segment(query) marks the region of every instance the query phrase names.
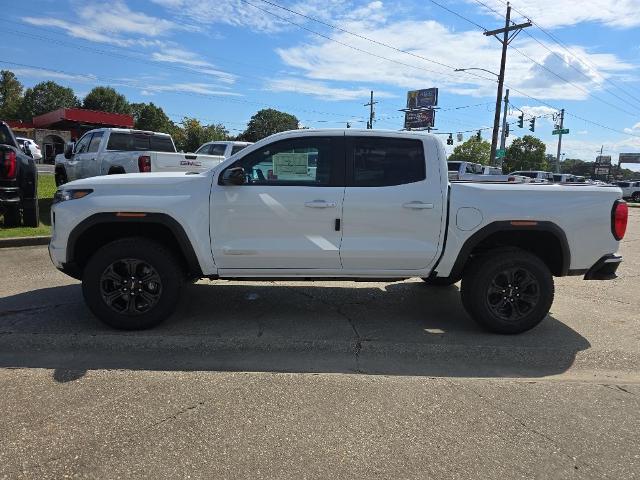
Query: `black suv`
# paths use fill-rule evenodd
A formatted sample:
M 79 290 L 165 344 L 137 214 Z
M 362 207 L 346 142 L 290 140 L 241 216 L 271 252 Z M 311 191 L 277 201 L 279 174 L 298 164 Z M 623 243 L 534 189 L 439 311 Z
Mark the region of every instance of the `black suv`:
M 23 151 L 19 145 L 10 127 L 4 122 L 0 122 L 0 211 L 4 216 L 4 227 L 14 227 L 20 225 L 21 216 L 23 226 L 37 227 L 39 223 L 37 189 L 37 171 L 36 164 L 29 151 Z

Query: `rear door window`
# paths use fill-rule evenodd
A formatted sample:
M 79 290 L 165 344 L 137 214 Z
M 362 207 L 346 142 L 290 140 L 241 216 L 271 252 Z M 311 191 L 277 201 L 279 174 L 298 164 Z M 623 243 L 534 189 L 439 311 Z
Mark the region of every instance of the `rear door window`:
M 353 186 L 372 187 L 389 186 L 407 184 L 425 180 L 426 176 L 425 160 L 422 141 L 410 139 L 378 138 L 370 138 L 362 137 L 352 139 L 352 182 Z
M 226 149 L 226 145 L 224 144 L 212 144 L 210 149 L 209 151 L 209 155 L 224 156 Z
M 231 154 L 232 155 L 242 150 L 248 146 L 249 145 L 235 145 L 232 147 Z
M 154 151 L 163 152 L 176 152 L 175 147 L 172 140 L 170 136 L 158 135 L 153 135 L 150 139 L 150 150 Z

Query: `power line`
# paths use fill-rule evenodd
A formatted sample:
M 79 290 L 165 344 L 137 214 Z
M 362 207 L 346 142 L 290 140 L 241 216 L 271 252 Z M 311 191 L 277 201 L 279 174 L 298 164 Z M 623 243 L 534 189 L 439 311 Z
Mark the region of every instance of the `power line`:
M 434 0 L 430 0 L 431 2 L 439 7 L 460 18 L 474 25 L 480 29 L 484 31 L 487 31 L 487 29 L 475 22 L 455 11 L 450 9 L 447 7 L 439 3 Z

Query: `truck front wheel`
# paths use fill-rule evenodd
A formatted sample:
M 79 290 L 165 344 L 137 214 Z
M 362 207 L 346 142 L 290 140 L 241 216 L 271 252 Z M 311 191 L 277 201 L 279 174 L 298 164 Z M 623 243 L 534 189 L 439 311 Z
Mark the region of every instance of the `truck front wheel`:
M 461 293 L 463 305 L 471 317 L 487 330 L 502 334 L 515 334 L 524 332 L 536 326 L 546 317 L 552 305 L 554 296 L 554 284 L 552 275 L 549 269 L 541 259 L 525 251 L 509 249 L 511 250 L 495 250 L 476 258 L 466 270 L 462 278 Z
M 82 281 L 83 296 L 90 310 L 103 322 L 114 328 L 128 330 L 146 329 L 158 325 L 173 313 L 177 304 L 185 275 L 178 262 L 170 251 L 163 246 L 145 238 L 126 238 L 109 243 L 102 247 L 91 257 L 84 270 Z

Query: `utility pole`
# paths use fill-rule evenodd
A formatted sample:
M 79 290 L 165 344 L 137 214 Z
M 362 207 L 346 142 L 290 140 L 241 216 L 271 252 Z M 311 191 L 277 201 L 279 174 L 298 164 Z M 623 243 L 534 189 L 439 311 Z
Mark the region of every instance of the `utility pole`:
M 500 29 L 484 32 L 484 36 L 495 36 L 502 44 L 502 49 L 500 71 L 498 78 L 498 83 L 492 140 L 490 158 L 492 163 L 495 165 L 496 160 L 495 156 L 497 147 L 500 124 L 500 113 L 503 91 L 507 49 L 509 44 L 518 34 L 521 30 L 532 25 L 530 21 L 516 25 L 510 25 L 511 6 L 507 2 L 507 10 L 505 20 L 505 27 Z M 502 39 L 497 35 L 502 34 Z M 510 31 L 515 33 L 510 35 Z
M 507 121 L 506 123 L 508 107 L 509 99 L 509 89 L 506 89 L 504 100 L 504 107 L 502 125 L 502 129 L 500 145 L 500 150 L 505 149 L 506 145 L 507 127 Z M 503 162 L 496 162 L 496 164 Z
M 364 106 L 368 106 L 370 107 L 370 111 L 369 120 L 367 123 L 367 129 L 372 129 L 373 127 L 373 123 L 375 115 L 374 109 L 374 105 L 378 103 L 378 101 L 374 102 L 373 97 L 374 93 L 372 90 L 370 93 L 370 102 L 365 104 L 364 105 Z
M 556 160 L 556 173 L 560 173 L 560 159 L 561 153 L 562 133 L 564 117 L 564 109 L 561 109 L 560 116 L 559 130 L 558 139 L 557 153 Z

